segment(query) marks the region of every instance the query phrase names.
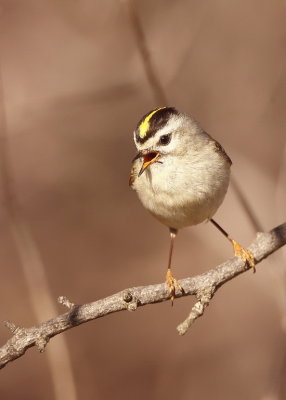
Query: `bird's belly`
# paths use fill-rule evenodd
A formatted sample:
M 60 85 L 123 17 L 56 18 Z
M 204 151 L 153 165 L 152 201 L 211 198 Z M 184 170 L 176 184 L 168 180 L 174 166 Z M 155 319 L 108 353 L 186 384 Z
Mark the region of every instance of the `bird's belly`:
M 221 181 L 216 188 L 212 187 L 211 190 L 201 190 L 186 186 L 184 190 L 173 187 L 168 183 L 165 188 L 162 182 L 159 188 L 154 185 L 146 185 L 144 190 L 138 192 L 139 197 L 144 206 L 150 211 L 150 213 L 162 223 L 170 227 L 178 229 L 189 226 L 198 224 L 212 217 L 220 206 L 225 196 L 228 185 L 228 176 L 225 181 Z
M 199 204 L 191 198 L 189 199 L 181 199 L 177 202 L 175 198 L 170 198 L 160 195 L 160 200 L 156 199 L 156 197 L 140 198 L 144 205 L 151 213 L 155 217 L 161 222 L 169 227 L 175 228 L 179 229 L 185 227 L 198 224 L 209 218 L 211 218 L 219 206 L 208 200 Z

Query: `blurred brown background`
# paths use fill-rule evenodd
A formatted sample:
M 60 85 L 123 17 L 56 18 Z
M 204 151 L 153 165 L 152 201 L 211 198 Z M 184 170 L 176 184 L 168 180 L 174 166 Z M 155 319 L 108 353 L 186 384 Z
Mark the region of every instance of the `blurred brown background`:
M 109 0 L 102 2 L 94 0 L 1 0 L 1 9 L 1 175 L 0 245 L 1 263 L 0 318 L 27 327 L 37 324 L 36 307 L 43 321 L 66 310 L 55 302 L 59 295 L 66 295 L 71 301 L 80 304 L 101 298 L 128 287 L 160 282 L 164 279 L 169 241 L 167 229 L 149 216 L 128 186 L 130 162 L 135 153 L 131 131 L 141 116 L 158 105 L 147 79 L 126 2 Z M 224 286 L 217 294 L 206 313 L 184 337 L 179 337 L 175 328 L 187 315 L 194 301 L 190 297 L 176 301 L 173 308 L 167 303 L 145 307 L 133 313 L 118 313 L 73 329 L 64 334 L 70 355 L 61 356 L 63 338 L 55 337 L 42 355 L 34 348 L 1 371 L 0 399 L 147 399 L 257 399 L 272 400 L 286 398 L 284 383 L 286 369 L 285 348 L 285 253 L 281 251 L 259 266 L 257 274 L 247 273 Z M 233 174 L 264 229 L 268 230 L 285 219 L 285 192 L 286 10 L 286 1 L 250 0 L 246 2 L 230 0 L 181 1 L 163 0 L 135 1 L 134 5 L 145 33 L 153 64 L 171 105 L 194 116 L 208 132 L 221 142 L 233 160 Z M 180 232 L 175 248 L 174 273 L 179 278 L 203 272 L 231 256 L 231 248 L 222 235 L 208 223 Z M 237 240 L 248 245 L 254 236 L 254 230 L 234 191 L 231 187 L 216 218 Z M 34 269 L 38 264 L 45 268 L 55 313 L 41 299 L 41 271 L 38 278 Z M 21 215 L 24 231 L 18 235 L 9 217 L 11 202 Z M 2 324 L 0 328 L 1 344 L 5 343 L 11 333 Z M 70 375 L 63 377 L 67 368 L 63 360 L 70 357 Z M 29 286 L 40 290 L 32 295 Z M 55 355 L 51 363 L 49 356 L 54 350 Z M 25 243 L 25 232 L 31 236 Z M 57 376 L 60 382 L 55 389 Z

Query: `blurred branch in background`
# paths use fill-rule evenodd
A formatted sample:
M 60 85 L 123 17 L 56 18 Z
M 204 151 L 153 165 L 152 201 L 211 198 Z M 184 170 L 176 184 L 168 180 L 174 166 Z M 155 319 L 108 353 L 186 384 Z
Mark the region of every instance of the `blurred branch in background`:
M 154 98 L 157 105 L 168 105 L 168 101 L 167 96 L 158 76 L 152 63 L 152 59 L 147 43 L 143 28 L 141 24 L 139 16 L 135 5 L 133 0 L 122 0 L 126 6 L 131 26 L 136 43 L 137 48 L 139 52 L 146 76 L 151 89 L 153 93 Z
M 152 304 L 169 300 L 170 296 L 169 290 L 165 284 L 152 285 L 130 288 L 108 297 L 85 305 L 75 305 L 62 296 L 58 301 L 68 307 L 70 311 L 32 328 L 21 328 L 10 322 L 6 322 L 6 326 L 12 331 L 13 335 L 8 341 L 0 350 L 0 368 L 2 368 L 8 363 L 20 357 L 25 353 L 27 349 L 33 346 L 37 346 L 40 351 L 43 351 L 50 338 L 83 323 L 102 317 L 115 312 L 126 310 L 133 311 L 140 307 L 148 304 Z M 184 334 L 195 320 L 203 314 L 204 310 L 217 290 L 224 284 L 249 269 L 240 258 L 235 257 L 214 268 L 203 274 L 191 278 L 187 278 L 179 281 L 184 291 L 176 294 L 176 298 L 191 295 L 195 295 L 198 300 L 193 308 L 189 317 L 177 328 L 180 335 Z M 267 233 L 258 233 L 256 238 L 249 248 L 253 254 L 257 264 L 284 245 L 286 244 L 286 222 Z
M 281 316 L 281 328 L 286 336 L 286 255 L 285 251 L 281 251 L 281 257 L 284 261 L 282 265 L 284 266 L 281 270 L 273 272 L 275 275 L 275 283 L 278 289 L 276 292 L 277 303 Z M 282 157 L 281 164 L 278 176 L 276 194 L 276 213 L 278 219 L 286 216 L 286 189 L 285 185 L 286 179 L 286 145 L 285 145 Z M 286 354 L 286 348 L 285 351 Z
M 231 185 L 241 205 L 245 212 L 248 217 L 254 231 L 263 231 L 263 228 L 261 224 L 255 214 L 253 209 L 247 199 L 234 176 L 232 176 L 231 179 Z
M 0 122 L 1 126 L 0 161 L 0 174 L 2 186 L 2 191 L 3 201 L 16 250 L 26 282 L 32 307 L 39 323 L 44 318 L 48 318 L 57 312 L 49 286 L 43 262 L 39 251 L 31 233 L 28 224 L 23 215 L 20 206 L 17 201 L 16 186 L 13 177 L 13 169 L 10 152 L 10 147 L 4 101 L 4 91 L 1 70 L 0 73 Z M 55 396 L 58 400 L 65 398 L 73 400 L 77 400 L 76 389 L 74 383 L 72 368 L 69 352 L 65 338 L 62 336 L 55 346 L 48 354 L 48 362 L 51 374 Z
M 286 256 L 285 249 L 283 249 L 280 254 L 280 263 L 282 268 L 271 270 L 275 283 L 276 290 L 272 293 L 275 298 L 280 315 L 280 323 L 282 331 L 284 335 L 276 351 L 274 351 L 272 364 L 270 374 L 270 379 L 267 383 L 266 393 L 260 400 L 280 400 L 285 399 L 286 391 L 285 381 L 286 367 L 286 339 L 285 341 L 286 333 Z M 281 161 L 276 188 L 276 210 L 277 218 L 284 218 L 286 215 L 285 203 L 286 195 L 286 189 L 285 185 L 286 179 L 286 146 L 285 144 Z

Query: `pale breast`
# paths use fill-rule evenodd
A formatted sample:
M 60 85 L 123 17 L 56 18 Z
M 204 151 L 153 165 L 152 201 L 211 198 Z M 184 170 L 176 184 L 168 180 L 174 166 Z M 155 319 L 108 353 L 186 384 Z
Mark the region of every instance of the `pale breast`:
M 213 152 L 211 157 L 202 157 L 197 160 L 193 158 L 189 160 L 180 160 L 170 157 L 161 164 L 158 163 L 153 165 L 138 178 L 139 165 L 134 164 L 131 174 L 131 185 L 136 191 L 142 203 L 147 210 L 161 222 L 169 227 L 177 228 L 177 229 L 193 225 L 198 224 L 213 216 L 221 204 L 225 196 L 229 184 L 230 164 L 228 160 Z

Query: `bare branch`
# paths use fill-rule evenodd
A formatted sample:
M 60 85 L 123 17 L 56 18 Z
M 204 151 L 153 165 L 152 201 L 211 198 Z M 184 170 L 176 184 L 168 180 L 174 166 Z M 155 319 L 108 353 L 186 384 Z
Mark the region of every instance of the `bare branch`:
M 11 327 L 14 334 L 0 350 L 0 368 L 2 368 L 9 362 L 22 356 L 29 347 L 36 346 L 43 351 L 50 338 L 78 325 L 104 316 L 116 312 L 126 310 L 133 311 L 142 306 L 165 301 L 170 298 L 168 287 L 164 284 L 153 285 L 130 288 L 108 297 L 94 302 L 83 305 L 74 305 L 69 312 L 58 316 L 32 328 L 18 328 L 14 330 L 15 325 L 11 323 L 7 324 Z M 180 280 L 180 283 L 183 289 L 183 293 L 176 293 L 176 298 L 191 295 L 197 296 L 198 300 L 184 325 L 179 328 L 180 334 L 184 334 L 188 328 L 199 316 L 203 315 L 204 310 L 210 302 L 213 295 L 221 286 L 230 280 L 249 269 L 241 259 L 235 257 L 212 269 L 203 274 L 193 277 Z M 256 238 L 249 248 L 255 258 L 256 263 L 258 263 L 281 247 L 286 244 L 286 222 L 267 233 L 258 233 Z

